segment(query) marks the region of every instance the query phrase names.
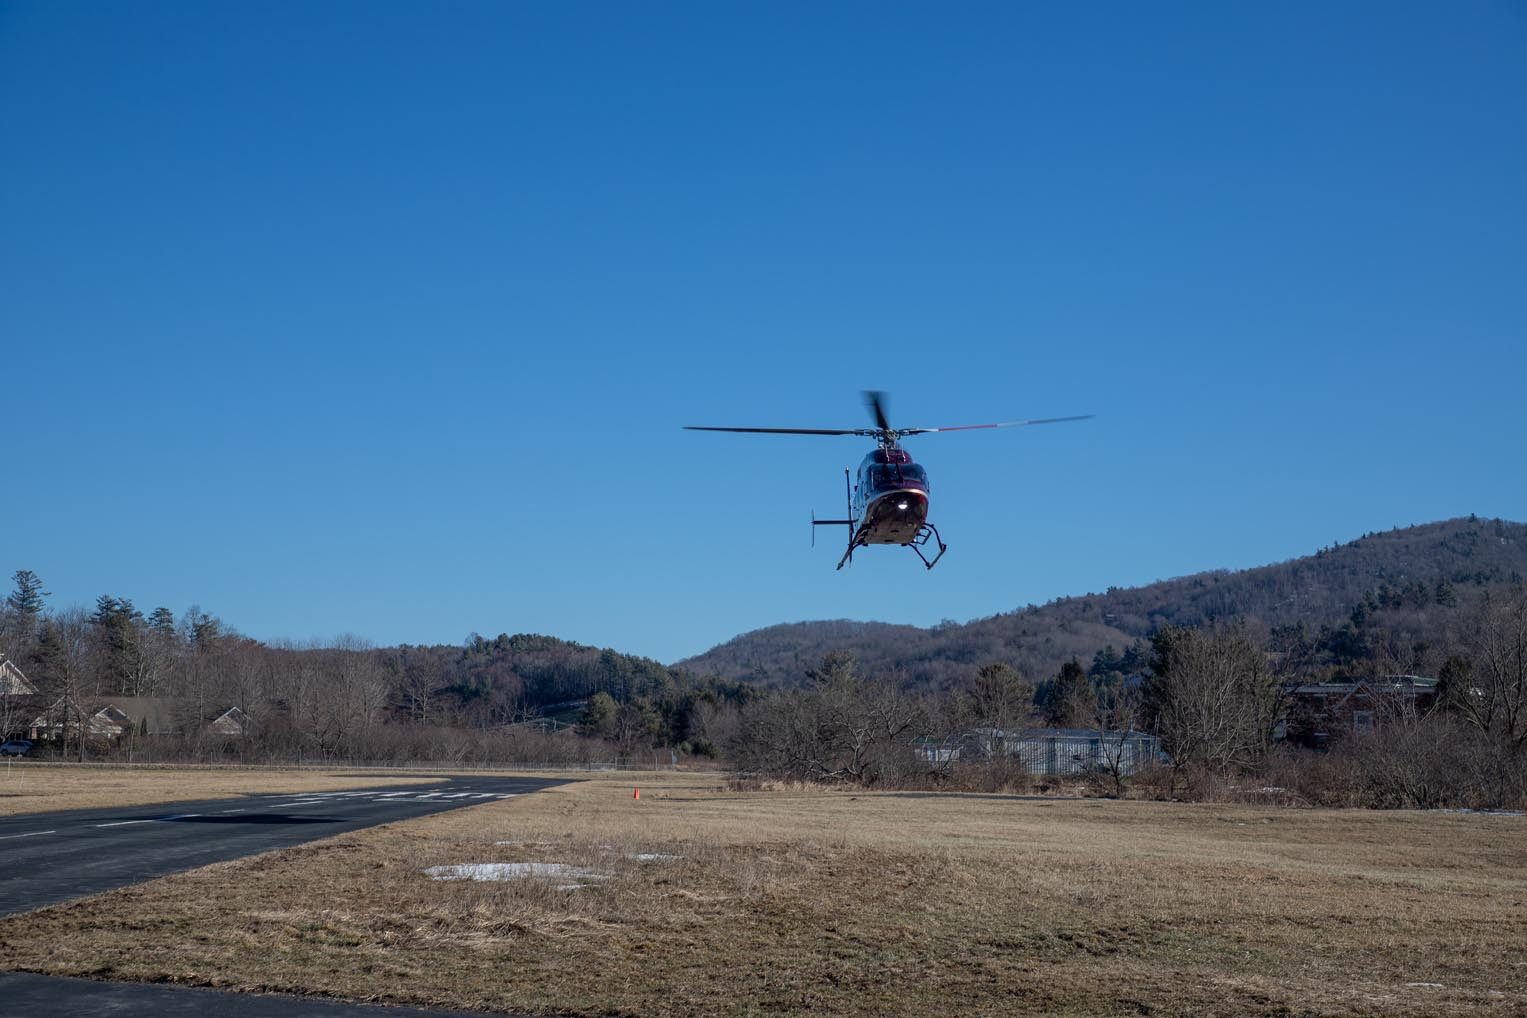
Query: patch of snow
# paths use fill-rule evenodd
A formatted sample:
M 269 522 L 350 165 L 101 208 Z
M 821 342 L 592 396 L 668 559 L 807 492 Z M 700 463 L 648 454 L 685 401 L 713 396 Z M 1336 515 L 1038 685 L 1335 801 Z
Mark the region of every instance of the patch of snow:
M 1289 791 L 1285 788 L 1280 786 L 1265 786 L 1256 790 L 1261 793 L 1283 793 Z
M 644 862 L 661 861 L 669 861 L 683 859 L 682 855 L 655 853 L 638 853 L 631 856 L 633 859 Z
M 600 880 L 609 879 L 610 875 L 581 867 L 558 863 L 480 863 L 436 866 L 424 869 L 425 874 L 436 880 L 504 881 L 536 877 L 559 877 L 586 880 Z
M 1443 984 L 1431 982 L 1408 982 L 1405 986 L 1414 988 L 1437 989 L 1445 989 Z
M 1455 809 L 1440 809 L 1435 812 L 1496 816 L 1520 817 L 1527 816 L 1527 812 L 1517 810 L 1485 809 L 1457 808 Z

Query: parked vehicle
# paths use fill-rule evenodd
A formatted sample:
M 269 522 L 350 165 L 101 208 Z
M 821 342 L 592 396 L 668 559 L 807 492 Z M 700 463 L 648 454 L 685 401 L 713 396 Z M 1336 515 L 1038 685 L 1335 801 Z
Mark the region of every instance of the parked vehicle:
M 33 742 L 25 739 L 15 739 L 0 743 L 0 756 L 10 756 L 19 757 L 28 754 L 33 747 Z

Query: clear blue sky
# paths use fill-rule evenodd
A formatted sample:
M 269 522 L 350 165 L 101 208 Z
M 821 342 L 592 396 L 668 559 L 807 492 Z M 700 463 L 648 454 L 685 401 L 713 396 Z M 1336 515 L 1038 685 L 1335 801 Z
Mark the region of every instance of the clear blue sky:
M 383 3 L 0 3 L 0 366 L 5 411 L 0 571 L 37 570 L 61 607 L 112 592 L 148 608 L 201 606 L 265 640 L 357 634 L 384 645 L 534 630 L 674 661 L 751 628 L 798 619 L 965 620 L 1068 594 L 1292 557 L 1367 531 L 1469 513 L 1527 519 L 1523 400 L 1527 331 L 1527 7 L 1519 3 Z M 909 439 L 933 479 L 932 515 L 952 547 L 931 575 L 902 549 L 874 549 L 836 574 L 836 535 L 809 548 L 809 512 L 840 513 L 843 469 L 866 451 L 863 440 L 689 434 L 681 424 L 852 427 L 865 423 L 859 389 L 890 389 L 895 423 L 922 426 L 1095 412 L 1085 424 Z

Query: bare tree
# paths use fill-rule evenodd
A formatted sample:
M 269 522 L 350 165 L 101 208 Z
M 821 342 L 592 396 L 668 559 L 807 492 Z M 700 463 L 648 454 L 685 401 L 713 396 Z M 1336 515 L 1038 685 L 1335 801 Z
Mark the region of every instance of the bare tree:
M 788 691 L 752 705 L 745 712 L 736 754 L 742 766 L 777 775 L 812 781 L 870 783 L 885 777 L 912 758 L 911 744 L 926 716 L 921 703 L 890 682 L 868 683 L 857 674 L 852 657 L 844 654 L 828 654 L 821 667 L 808 673 L 808 688 Z
M 1452 704 L 1469 723 L 1498 740 L 1513 753 L 1519 753 L 1527 743 L 1527 595 L 1520 590 L 1502 598 L 1487 598 L 1480 609 L 1476 624 L 1472 659 L 1465 688 L 1452 690 Z
M 637 750 L 650 746 L 660 727 L 660 716 L 645 700 L 635 700 L 618 705 L 611 720 L 610 736 L 616 744 L 622 760 L 629 760 Z
M 360 641 L 345 637 L 334 647 L 309 649 L 289 656 L 290 667 L 282 669 L 280 693 L 289 710 L 292 724 L 305 740 L 325 759 L 357 754 L 381 719 L 388 697 L 387 674 L 377 655 Z
M 1499 803 L 1516 802 L 1527 796 L 1527 594 L 1519 588 L 1503 597 L 1486 597 L 1473 616 L 1467 654 L 1450 658 L 1442 668 L 1439 695 L 1443 708 L 1479 733 L 1474 768 L 1488 800 Z
M 1141 717 L 1142 693 L 1140 685 L 1120 677 L 1101 683 L 1096 690 L 1093 724 L 1099 734 L 1100 751 L 1097 763 L 1098 773 L 1109 785 L 1113 795 L 1121 796 L 1125 789 L 1125 778 L 1137 762 L 1132 757 L 1135 736 Z
M 1033 707 L 1034 687 L 1009 665 L 998 662 L 981 667 L 971 679 L 964 693 L 964 705 L 978 733 L 978 741 L 985 756 L 989 758 L 1006 753 L 1009 733 L 1026 722 Z
M 1156 635 L 1153 671 L 1144 691 L 1146 712 L 1177 772 L 1221 774 L 1253 765 L 1268 746 L 1281 703 L 1281 686 L 1267 665 L 1262 650 L 1239 624 L 1220 624 L 1201 630 L 1168 627 Z
M 440 711 L 437 702 L 440 688 L 444 684 L 440 661 L 433 654 L 421 654 L 410 657 L 405 657 L 397 663 L 398 672 L 397 693 L 399 704 L 406 717 L 417 724 L 430 724 L 435 722 Z

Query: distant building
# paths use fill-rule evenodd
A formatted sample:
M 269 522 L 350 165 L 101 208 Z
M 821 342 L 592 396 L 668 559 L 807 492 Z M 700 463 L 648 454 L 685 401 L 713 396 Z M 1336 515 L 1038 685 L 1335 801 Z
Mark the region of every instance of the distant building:
M 75 706 L 64 698 L 60 698 L 32 720 L 29 727 L 33 739 L 53 739 L 61 737 L 65 732 L 73 733 L 79 731 L 80 725 Z M 83 706 L 86 730 L 92 737 L 114 739 L 126 733 L 133 722 L 121 708 L 110 704 L 89 703 Z
M 931 763 L 946 763 L 958 760 L 979 760 L 1002 754 L 1018 758 L 1030 773 L 1042 776 L 1076 776 L 1114 769 L 1116 763 L 1121 774 L 1133 774 L 1150 764 L 1165 761 L 1158 737 L 1135 730 L 1126 732 L 1085 729 L 1035 728 L 1008 730 L 986 728 L 973 730 L 954 741 L 919 740 L 915 747 L 919 756 Z
M 208 729 L 217 734 L 233 737 L 242 737 L 250 734 L 252 726 L 252 719 L 240 708 L 236 706 L 230 708 L 208 723 Z
M 0 695 L 11 696 L 35 696 L 38 692 L 15 663 L 11 660 L 0 655 Z
M 204 723 L 196 717 L 186 718 L 187 701 L 166 697 L 90 697 L 83 702 L 86 731 L 95 739 L 116 740 L 129 736 L 162 736 L 176 734 L 188 724 L 193 726 Z M 32 739 L 59 739 L 66 730 L 72 735 L 79 727 L 74 705 L 60 698 L 36 716 L 29 726 Z M 205 722 L 206 729 L 217 734 L 236 737 L 249 734 L 251 719 L 239 707 L 231 707 Z
M 1314 748 L 1322 748 L 1340 738 L 1367 734 L 1386 721 L 1401 717 L 1412 717 L 1430 710 L 1437 699 L 1438 679 L 1423 676 L 1391 674 L 1356 681 L 1323 683 L 1297 683 L 1286 686 L 1287 701 L 1285 712 L 1274 731 L 1275 738 Z

